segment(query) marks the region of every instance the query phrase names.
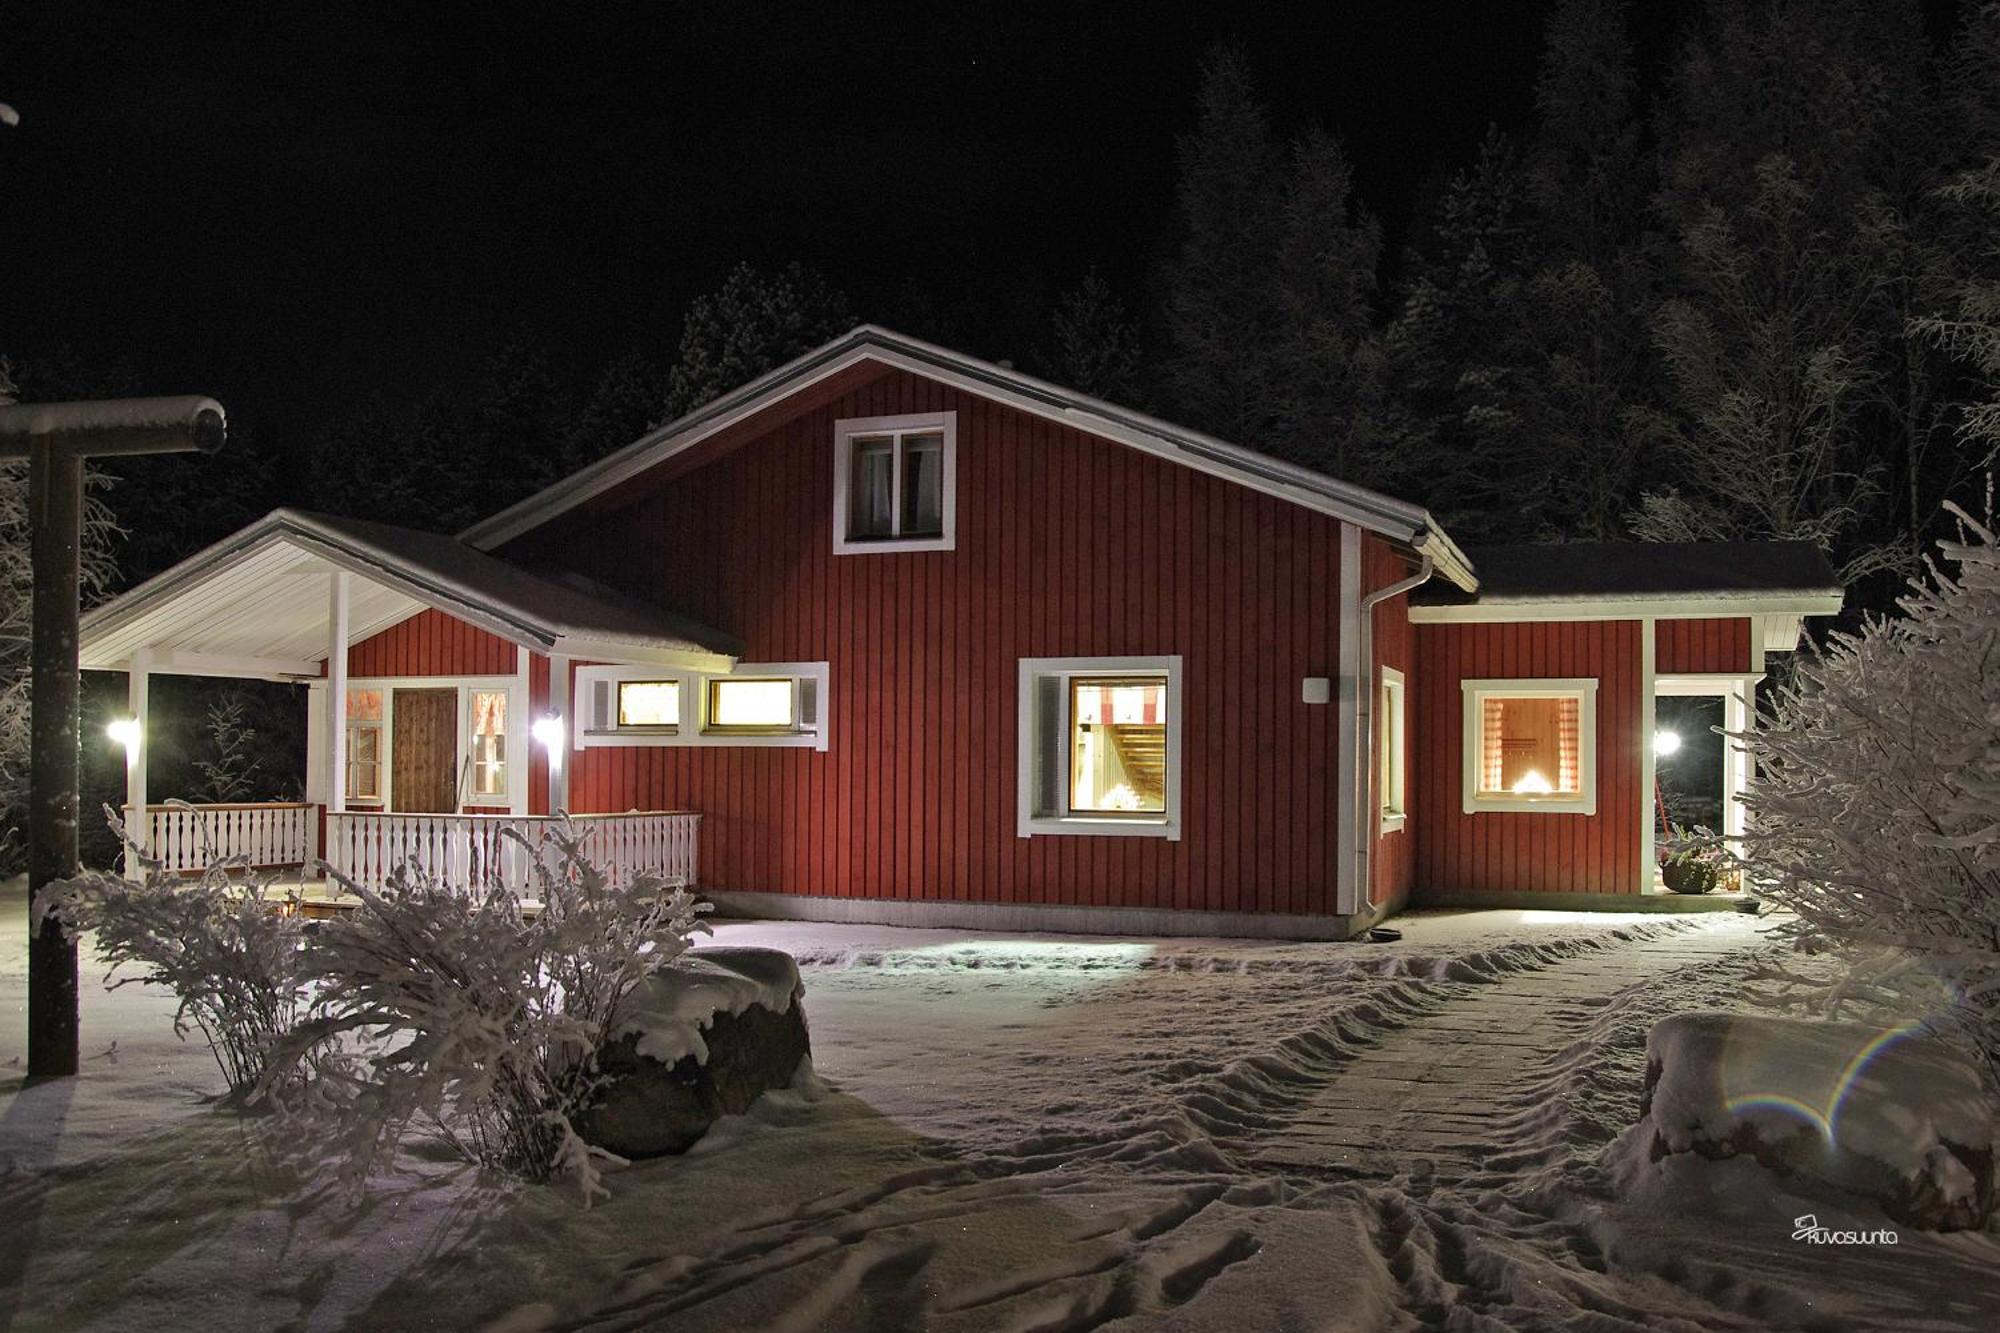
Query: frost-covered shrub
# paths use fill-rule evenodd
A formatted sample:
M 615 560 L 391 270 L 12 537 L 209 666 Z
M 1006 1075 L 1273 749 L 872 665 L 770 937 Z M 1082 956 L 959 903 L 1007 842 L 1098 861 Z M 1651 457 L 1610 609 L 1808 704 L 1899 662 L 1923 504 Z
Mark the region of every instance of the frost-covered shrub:
M 148 861 L 144 881 L 131 881 L 109 873 L 91 871 L 59 884 L 37 900 L 37 911 L 52 911 L 72 933 L 95 931 L 97 949 L 113 966 L 105 982 L 112 988 L 142 981 L 168 987 L 179 999 L 174 1028 L 184 1037 L 191 1026 L 204 1035 L 233 1095 L 240 1097 L 264 1080 L 273 1051 L 296 1027 L 304 1011 L 306 978 L 300 919 L 291 900 L 275 895 L 269 881 L 251 877 L 239 858 L 213 863 L 198 880 L 183 879 Z M 289 1058 L 294 1071 L 309 1070 L 314 1051 L 304 1048 Z
M 299 1055 L 335 1042 L 341 1054 L 321 1057 L 316 1075 L 274 1101 L 307 1130 L 293 1142 L 333 1148 L 335 1168 L 353 1185 L 381 1163 L 411 1128 L 429 1129 L 463 1157 L 535 1180 L 572 1179 L 588 1197 L 598 1183 L 591 1152 L 574 1130 L 574 1120 L 601 1086 L 597 1054 L 624 1022 L 643 982 L 686 950 L 701 909 L 689 892 L 644 874 L 618 886 L 581 855 L 574 830 L 557 829 L 537 862 L 533 890 L 542 907 L 524 912 L 522 897 L 509 890 L 474 893 L 405 866 L 381 890 L 343 880 L 361 905 L 318 928 L 308 952 L 320 989 L 314 1013 L 286 1046 Z
M 1872 620 L 1856 634 L 1837 636 L 1819 661 L 1801 665 L 1798 680 L 1781 693 L 1774 719 L 1747 737 L 1760 777 L 1747 798 L 1746 874 L 1764 895 L 1797 913 L 1804 945 L 1894 949 L 1941 981 L 1952 995 L 1950 1018 L 1980 1048 L 1991 1076 L 2000 1077 L 2000 553 L 1992 533 L 1957 510 L 1965 540 L 1943 545 L 1944 561 L 1911 585 L 1898 618 Z

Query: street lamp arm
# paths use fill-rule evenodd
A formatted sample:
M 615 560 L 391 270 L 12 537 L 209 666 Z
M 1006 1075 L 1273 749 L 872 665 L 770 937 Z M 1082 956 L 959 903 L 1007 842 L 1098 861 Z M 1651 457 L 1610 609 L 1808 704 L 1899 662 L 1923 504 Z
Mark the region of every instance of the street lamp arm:
M 226 436 L 226 413 L 219 402 L 203 394 L 111 400 L 0 405 L 0 459 L 27 458 L 35 444 L 45 443 L 60 451 L 92 456 L 188 452 L 214 453 L 222 449 Z

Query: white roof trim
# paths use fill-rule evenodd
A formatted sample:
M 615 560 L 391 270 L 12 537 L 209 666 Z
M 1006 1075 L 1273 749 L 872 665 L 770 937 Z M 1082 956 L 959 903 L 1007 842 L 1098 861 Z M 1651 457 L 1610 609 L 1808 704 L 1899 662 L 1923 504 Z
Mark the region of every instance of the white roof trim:
M 1674 619 L 1735 618 L 1761 616 L 1793 619 L 1839 614 L 1844 598 L 1838 593 L 1717 592 L 1666 597 L 1495 599 L 1455 605 L 1412 605 L 1408 611 L 1411 622 L 1443 624 L 1556 621 L 1626 620 L 1643 618 Z
M 348 641 L 354 644 L 430 606 L 537 653 L 574 655 L 602 661 L 670 664 L 701 670 L 728 670 L 731 657 L 693 647 L 631 640 L 615 635 L 579 635 L 562 626 L 502 605 L 431 570 L 417 568 L 360 537 L 325 526 L 306 514 L 280 509 L 84 615 L 80 635 L 82 665 L 91 669 L 121 669 L 135 648 L 160 648 L 162 662 L 185 661 L 194 674 L 208 654 L 193 645 L 224 630 L 254 638 L 258 621 L 286 622 L 284 637 L 298 657 L 270 668 L 270 674 L 287 676 L 300 658 L 324 658 L 324 640 L 310 647 L 298 642 L 304 622 L 324 623 L 324 597 L 302 609 L 299 587 L 279 581 L 280 576 L 323 575 L 337 568 L 358 575 L 363 582 Z M 259 659 L 271 649 L 264 645 L 246 656 Z
M 484 550 L 500 545 L 633 478 L 767 407 L 770 403 L 868 361 L 901 369 L 1296 503 L 1424 550 L 1444 576 L 1469 591 L 1478 587 L 1472 567 L 1446 533 L 1423 508 L 1047 382 L 1021 372 L 870 325 L 864 325 L 752 381 L 462 532 L 459 539 Z

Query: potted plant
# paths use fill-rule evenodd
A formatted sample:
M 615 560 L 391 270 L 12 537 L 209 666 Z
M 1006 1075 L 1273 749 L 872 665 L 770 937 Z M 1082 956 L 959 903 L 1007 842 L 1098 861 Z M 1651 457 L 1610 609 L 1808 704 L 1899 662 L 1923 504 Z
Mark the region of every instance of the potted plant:
M 1676 826 L 1661 864 L 1661 875 L 1666 888 L 1675 893 L 1697 895 L 1709 893 L 1718 887 L 1728 869 L 1726 855 L 1713 832 L 1700 826 L 1686 831 Z

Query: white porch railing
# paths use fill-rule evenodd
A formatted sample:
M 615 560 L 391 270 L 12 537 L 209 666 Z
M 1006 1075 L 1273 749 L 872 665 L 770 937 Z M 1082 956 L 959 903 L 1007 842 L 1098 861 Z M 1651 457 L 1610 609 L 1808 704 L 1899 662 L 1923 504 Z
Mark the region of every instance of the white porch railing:
M 261 869 L 301 865 L 317 853 L 317 805 L 294 803 L 245 803 L 241 804 L 148 805 L 144 827 L 132 829 L 167 872 L 203 871 L 212 861 L 230 856 L 247 856 L 250 865 Z
M 379 884 L 404 862 L 414 862 L 448 883 L 468 886 L 528 888 L 532 882 L 531 866 L 559 819 L 547 816 L 388 813 L 348 811 L 326 814 L 326 861 L 340 873 L 366 884 Z M 619 883 L 640 872 L 654 872 L 690 885 L 695 883 L 700 815 L 687 812 L 634 812 L 571 817 L 584 838 L 582 852 Z

